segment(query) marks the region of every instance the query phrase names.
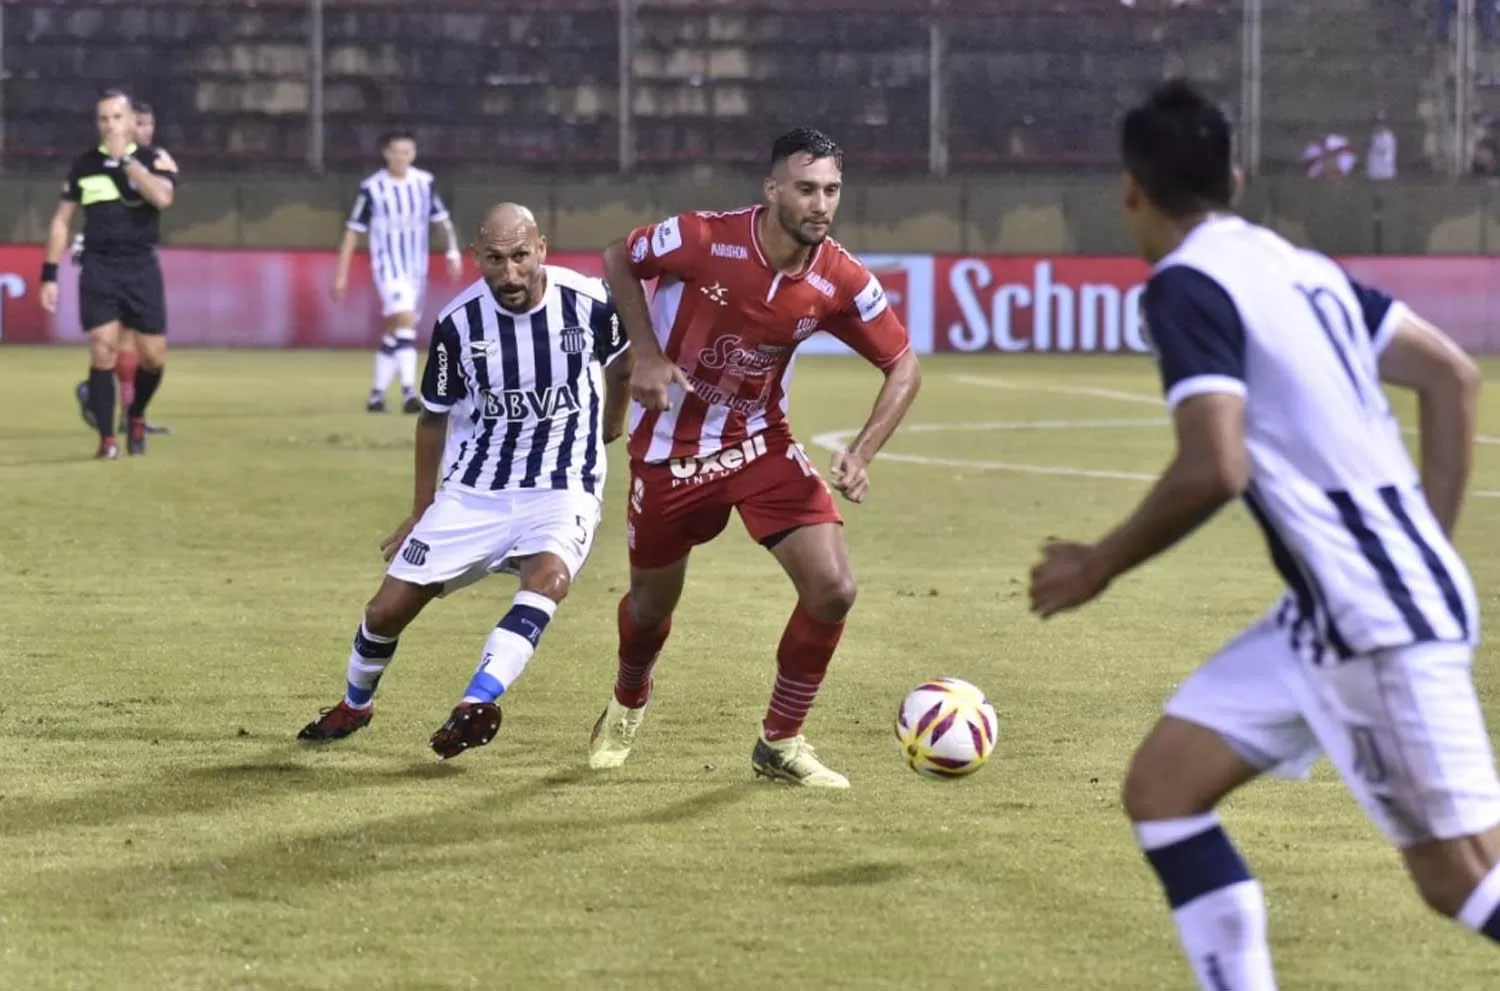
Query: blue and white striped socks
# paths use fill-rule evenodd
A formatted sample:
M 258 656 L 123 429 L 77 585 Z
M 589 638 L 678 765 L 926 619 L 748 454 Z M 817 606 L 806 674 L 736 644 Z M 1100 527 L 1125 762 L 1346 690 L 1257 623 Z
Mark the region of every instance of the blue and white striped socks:
M 537 593 L 523 590 L 516 594 L 512 607 L 499 622 L 487 640 L 480 664 L 463 696 L 464 703 L 492 702 L 506 691 L 517 679 L 533 655 L 541 637 L 557 608 L 558 603 Z
M 1162 884 L 1173 913 L 1183 948 L 1202 991 L 1275 991 L 1276 986 L 1267 936 L 1267 915 L 1263 891 L 1221 827 L 1217 814 L 1211 813 L 1186 818 L 1134 823 L 1136 838 Z
M 364 708 L 372 704 L 375 691 L 386 668 L 393 658 L 398 645 L 397 638 L 372 634 L 362 622 L 355 637 L 347 668 L 346 704 L 356 708 Z

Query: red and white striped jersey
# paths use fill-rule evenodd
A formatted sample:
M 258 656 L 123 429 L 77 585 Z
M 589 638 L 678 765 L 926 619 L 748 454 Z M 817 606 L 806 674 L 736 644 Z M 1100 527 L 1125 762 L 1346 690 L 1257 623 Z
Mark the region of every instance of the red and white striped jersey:
M 670 387 L 671 409 L 650 412 L 633 405 L 629 448 L 632 458 L 656 464 L 673 458 L 706 457 L 765 432 L 787 432 L 786 417 L 794 352 L 799 343 L 817 331 L 829 332 L 879 368 L 886 369 L 911 349 L 907 331 L 891 309 L 877 277 L 830 237 L 815 248 L 802 272 L 792 275 L 773 270 L 758 240 L 757 225 L 763 206 L 726 213 L 685 213 L 633 231 L 627 240 L 632 273 L 641 280 L 658 280 L 651 306 L 653 329 L 664 354 L 687 374 L 695 392 Z

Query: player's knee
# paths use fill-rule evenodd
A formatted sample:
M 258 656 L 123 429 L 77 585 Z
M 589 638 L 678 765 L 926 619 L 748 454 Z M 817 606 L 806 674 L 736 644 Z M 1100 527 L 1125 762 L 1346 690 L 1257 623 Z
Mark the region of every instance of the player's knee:
M 1143 762 L 1137 760 L 1132 762 L 1121 787 L 1121 805 L 1131 822 L 1150 822 L 1183 817 L 1200 813 L 1208 810 L 1189 808 L 1168 777 L 1146 766 Z
M 843 621 L 853 608 L 857 595 L 857 583 L 852 574 L 844 572 L 829 576 L 807 589 L 802 598 L 804 608 L 820 621 L 834 623 Z
M 407 601 L 405 597 L 389 593 L 382 588 L 366 605 L 364 615 L 365 626 L 368 631 L 377 635 L 389 637 L 398 636 L 415 617 L 422 607 L 420 601 Z
M 530 576 L 523 583 L 523 589 L 541 595 L 559 604 L 567 597 L 571 586 L 570 578 L 565 568 L 558 567 L 541 570 Z
M 669 620 L 675 608 L 677 596 L 667 594 L 665 590 L 657 589 L 643 583 L 632 583 L 629 594 L 629 607 L 630 618 L 642 628 L 655 628 Z

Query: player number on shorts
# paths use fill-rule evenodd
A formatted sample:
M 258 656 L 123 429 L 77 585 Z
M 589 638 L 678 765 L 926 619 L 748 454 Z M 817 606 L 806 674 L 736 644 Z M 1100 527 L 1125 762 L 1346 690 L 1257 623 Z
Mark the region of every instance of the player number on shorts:
M 800 444 L 793 444 L 786 449 L 786 456 L 800 467 L 804 475 L 809 477 L 815 475 L 816 471 L 811 464 L 804 450 Z

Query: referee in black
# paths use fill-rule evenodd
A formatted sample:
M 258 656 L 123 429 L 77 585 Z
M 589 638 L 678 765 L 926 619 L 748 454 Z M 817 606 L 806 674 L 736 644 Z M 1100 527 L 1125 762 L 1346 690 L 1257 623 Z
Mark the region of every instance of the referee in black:
M 135 115 L 127 95 L 111 90 L 96 104 L 100 143 L 74 160 L 63 186 L 62 197 L 52 219 L 41 276 L 41 303 L 48 312 L 55 312 L 58 300 L 58 265 L 68 245 L 71 222 L 79 206 L 83 206 L 85 250 L 80 278 L 80 312 L 90 343 L 89 400 L 100 437 L 97 459 L 116 459 L 114 366 L 122 333 L 133 334 L 141 357 L 135 380 L 135 396 L 128 412 L 128 451 L 133 455 L 145 453 L 145 412 L 164 374 L 166 317 L 163 281 L 155 250 L 159 237 L 159 214 L 173 204 L 178 169 L 170 156 L 148 144 L 137 144 Z

